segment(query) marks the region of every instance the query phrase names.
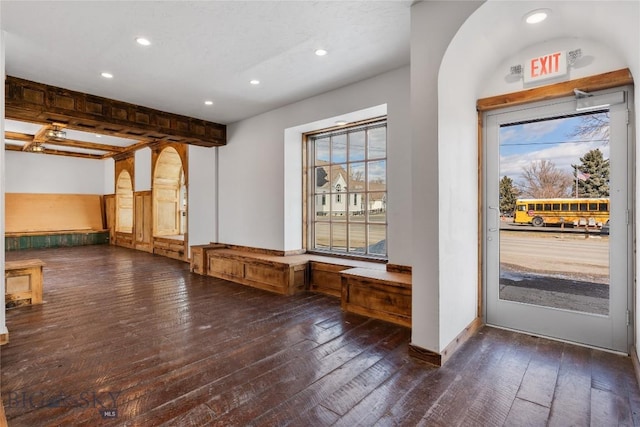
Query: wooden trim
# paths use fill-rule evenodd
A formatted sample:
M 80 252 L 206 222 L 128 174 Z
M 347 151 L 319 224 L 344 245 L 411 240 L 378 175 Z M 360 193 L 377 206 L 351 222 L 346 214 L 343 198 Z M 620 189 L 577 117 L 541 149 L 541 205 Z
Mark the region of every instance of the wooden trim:
M 515 106 L 533 102 L 549 100 L 574 95 L 574 89 L 579 89 L 585 91 L 595 91 L 633 84 L 633 78 L 629 68 L 619 70 L 605 73 L 536 88 L 480 99 L 477 102 L 477 111 L 482 112 Z
M 358 256 L 350 255 L 345 255 L 336 253 L 332 253 L 315 251 L 308 251 L 307 249 L 306 253 L 312 255 L 324 256 L 326 257 L 343 259 L 361 261 L 376 263 L 381 264 L 387 264 L 387 260 L 383 259 Z
M 150 141 L 163 140 L 177 143 L 198 145 L 208 147 L 226 145 L 226 125 L 157 110 L 141 106 L 26 80 L 8 75 L 5 80 L 5 112 L 6 118 L 43 124 L 60 123 L 71 129 Z
M 477 243 L 478 247 L 477 264 L 478 267 L 477 272 L 477 317 L 484 317 L 483 308 L 484 301 L 483 284 L 484 280 L 483 273 L 483 257 L 484 253 L 483 248 L 483 244 L 485 237 L 483 230 L 484 208 L 484 196 L 483 185 L 484 171 L 483 166 L 484 152 L 483 129 L 483 112 L 478 112 L 478 140 L 477 144 L 478 150 L 478 157 L 477 161 L 478 173 L 478 214 L 477 218 L 478 234 L 479 238 Z
M 269 249 L 253 247 L 246 246 L 212 242 L 210 245 L 215 245 L 219 246 L 215 249 L 221 248 L 257 254 L 277 256 L 288 256 L 301 255 L 307 253 L 304 249 L 286 251 Z
M 309 167 L 308 150 L 309 138 L 305 133 L 302 136 L 302 190 L 302 225 L 301 229 L 302 235 L 302 248 L 308 248 L 309 216 L 309 200 L 308 200 L 310 192 Z
M 353 127 L 361 126 L 380 121 L 387 120 L 389 115 L 384 115 L 373 118 L 363 120 L 354 122 L 348 123 L 344 125 L 338 125 L 325 128 L 318 130 L 310 131 L 302 135 L 306 138 L 311 136 L 328 132 L 338 131 L 343 129 L 347 129 Z
M 50 231 L 37 231 L 15 232 L 6 232 L 4 237 L 14 237 L 37 236 L 44 236 L 70 234 L 83 234 L 100 233 L 108 231 L 108 229 L 86 229 L 66 230 L 58 231 L 60 230 Z
M 258 254 L 277 256 L 285 256 L 285 251 L 268 249 L 252 247 L 245 246 L 239 245 L 223 244 L 224 248 L 233 250 Z
M 635 346 L 631 347 L 630 357 L 631 357 L 634 370 L 637 383 L 637 385 L 640 385 L 640 359 L 638 358 L 638 354 Z
M 455 352 L 471 337 L 478 331 L 483 324 L 482 318 L 478 317 L 459 333 L 453 341 L 446 346 L 444 350 L 440 353 L 425 349 L 410 343 L 409 346 L 409 355 L 418 359 L 437 366 L 443 366 Z
M 0 345 L 4 345 L 8 343 L 9 343 L 9 334 L 8 332 L 4 334 L 0 334 Z
M 386 270 L 389 272 L 401 273 L 406 274 L 412 274 L 412 266 L 409 266 L 397 264 L 392 264 L 390 263 L 386 265 Z
M 436 352 L 431 351 L 415 345 L 410 343 L 408 347 L 408 352 L 410 356 L 417 359 L 439 367 L 442 366 L 442 359 L 441 355 Z

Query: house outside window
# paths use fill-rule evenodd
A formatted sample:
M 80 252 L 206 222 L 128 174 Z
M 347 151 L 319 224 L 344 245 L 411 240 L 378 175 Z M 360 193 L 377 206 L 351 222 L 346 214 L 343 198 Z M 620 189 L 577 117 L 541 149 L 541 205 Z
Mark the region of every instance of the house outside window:
M 309 213 L 307 249 L 313 251 L 386 259 L 387 255 L 387 184 L 386 119 L 335 130 L 308 135 Z

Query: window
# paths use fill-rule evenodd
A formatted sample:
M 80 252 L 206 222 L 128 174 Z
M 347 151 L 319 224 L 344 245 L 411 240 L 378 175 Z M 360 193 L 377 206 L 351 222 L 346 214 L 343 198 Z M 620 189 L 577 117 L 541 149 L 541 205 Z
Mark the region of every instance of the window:
M 308 250 L 326 252 L 380 258 L 386 258 L 387 254 L 387 198 L 386 175 L 387 165 L 386 152 L 386 120 L 379 120 L 347 128 L 309 135 L 307 139 L 309 158 L 308 166 L 309 196 Z M 325 199 L 327 193 L 330 197 Z

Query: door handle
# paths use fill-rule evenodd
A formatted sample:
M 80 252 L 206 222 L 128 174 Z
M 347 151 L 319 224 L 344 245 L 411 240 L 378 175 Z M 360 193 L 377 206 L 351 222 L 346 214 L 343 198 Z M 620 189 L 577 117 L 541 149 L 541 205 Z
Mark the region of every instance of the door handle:
M 488 206 L 489 210 L 493 210 L 495 211 L 494 222 L 494 227 L 489 226 L 488 231 L 490 232 L 494 232 L 498 231 L 499 227 L 499 207 L 497 206 Z

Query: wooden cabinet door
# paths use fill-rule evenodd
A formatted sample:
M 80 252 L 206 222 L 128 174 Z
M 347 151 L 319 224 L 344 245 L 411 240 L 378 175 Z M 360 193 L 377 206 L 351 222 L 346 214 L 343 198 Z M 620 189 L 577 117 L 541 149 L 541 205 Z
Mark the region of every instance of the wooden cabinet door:
M 104 198 L 105 208 L 106 226 L 109 230 L 109 241 L 111 245 L 115 244 L 115 237 L 116 225 L 115 216 L 116 212 L 115 205 L 115 195 L 105 195 Z
M 152 239 L 152 200 L 151 191 L 134 192 L 134 212 L 135 219 L 134 223 L 135 249 L 144 251 L 152 252 L 153 248 Z

